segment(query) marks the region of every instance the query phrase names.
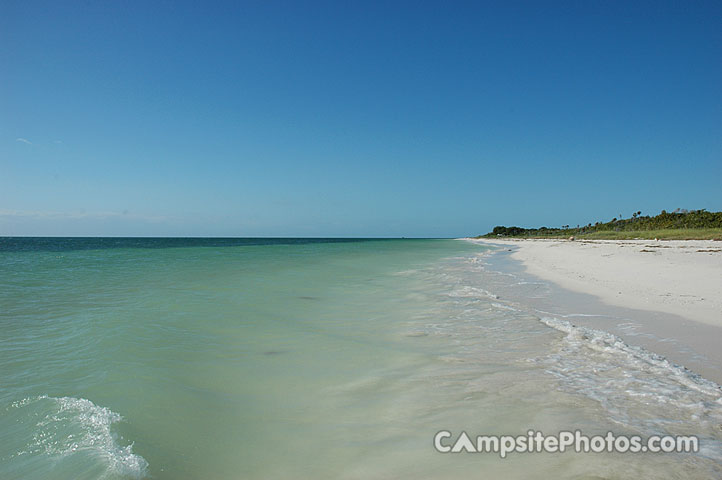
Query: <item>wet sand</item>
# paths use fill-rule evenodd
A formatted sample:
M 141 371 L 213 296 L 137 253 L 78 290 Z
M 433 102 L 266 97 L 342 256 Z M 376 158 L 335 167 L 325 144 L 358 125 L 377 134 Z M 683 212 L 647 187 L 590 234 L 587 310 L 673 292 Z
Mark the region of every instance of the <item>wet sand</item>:
M 495 245 L 526 274 L 550 283 L 556 292 L 555 296 L 548 293 L 543 301 L 526 296 L 525 302 L 533 304 L 542 311 L 551 310 L 556 314 L 570 314 L 578 324 L 613 332 L 631 343 L 641 345 L 687 367 L 718 383 L 722 381 L 722 354 L 719 350 L 719 343 L 722 338 L 722 241 L 651 241 L 647 240 L 615 241 L 512 240 L 508 239 L 480 240 L 475 241 Z

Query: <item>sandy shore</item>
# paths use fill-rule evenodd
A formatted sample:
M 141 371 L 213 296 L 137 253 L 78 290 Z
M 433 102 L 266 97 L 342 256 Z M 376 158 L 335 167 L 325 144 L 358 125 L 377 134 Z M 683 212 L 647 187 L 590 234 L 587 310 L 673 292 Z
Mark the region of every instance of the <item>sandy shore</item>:
M 587 240 L 583 241 L 494 239 L 481 241 L 496 244 L 512 244 L 517 247 L 511 256 L 523 263 L 529 273 L 557 284 L 567 289 L 596 296 L 605 303 L 622 307 L 663 312 L 722 328 L 722 241 L 661 241 L 645 240 L 617 241 Z

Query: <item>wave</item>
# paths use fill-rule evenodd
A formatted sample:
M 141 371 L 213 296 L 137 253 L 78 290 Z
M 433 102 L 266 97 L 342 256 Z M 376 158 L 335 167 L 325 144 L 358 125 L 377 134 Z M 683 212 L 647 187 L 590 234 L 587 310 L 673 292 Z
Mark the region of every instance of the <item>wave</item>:
M 641 347 L 629 345 L 616 335 L 603 331 L 575 325 L 567 321 L 551 317 L 542 317 L 541 321 L 545 324 L 567 334 L 565 340 L 571 344 L 581 344 L 596 351 L 614 354 L 623 354 L 632 364 L 654 370 L 657 373 L 664 373 L 666 377 L 672 376 L 677 382 L 701 393 L 716 397 L 716 402 L 722 407 L 722 387 L 714 382 L 706 379 L 682 366 L 673 363 L 661 355 L 648 351 Z
M 483 288 L 465 285 L 454 289 L 447 294 L 449 297 L 456 298 L 485 298 L 496 299 L 500 298 L 496 295 Z
M 84 398 L 64 397 L 53 397 L 44 395 L 25 399 L 13 403 L 10 408 L 28 410 L 22 417 L 37 419 L 32 435 L 32 439 L 23 450 L 17 452 L 16 456 L 43 455 L 60 461 L 75 456 L 81 456 L 101 465 L 103 473 L 99 477 L 116 476 L 127 478 L 139 479 L 147 476 L 148 462 L 141 456 L 132 452 L 133 444 L 121 445 L 117 436 L 112 430 L 112 425 L 124 419 L 121 415 L 105 407 L 99 406 Z
M 547 367 L 547 371 L 557 377 L 572 391 L 583 394 L 599 403 L 616 423 L 650 434 L 657 433 L 662 429 L 679 433 L 696 434 L 702 437 L 701 443 L 704 447 L 700 453 L 717 461 L 722 461 L 722 444 L 718 437 L 718 430 L 722 425 L 722 386 L 672 362 L 663 356 L 649 351 L 641 347 L 630 345 L 617 336 L 608 332 L 575 325 L 565 320 L 553 317 L 541 317 L 540 322 L 565 334 L 556 352 L 541 360 Z M 692 426 L 697 430 L 684 432 L 685 424 Z

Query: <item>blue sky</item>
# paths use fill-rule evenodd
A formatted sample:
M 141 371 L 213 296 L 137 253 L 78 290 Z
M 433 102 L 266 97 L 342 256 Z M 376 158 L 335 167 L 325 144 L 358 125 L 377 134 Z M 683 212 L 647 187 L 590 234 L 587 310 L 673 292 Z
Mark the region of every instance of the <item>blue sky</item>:
M 575 224 L 677 208 L 722 210 L 722 3 L 718 2 L 171 2 L 36 2 L 24 0 L 0 3 L 0 235 L 371 236 L 457 236 L 484 233 L 497 224 L 529 226 Z

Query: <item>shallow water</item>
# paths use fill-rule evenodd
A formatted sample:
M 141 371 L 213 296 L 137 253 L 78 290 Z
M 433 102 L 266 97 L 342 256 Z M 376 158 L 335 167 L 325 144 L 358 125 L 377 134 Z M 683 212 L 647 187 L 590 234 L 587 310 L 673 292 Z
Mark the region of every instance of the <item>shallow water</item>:
M 0 248 L 0 478 L 145 478 L 164 479 L 343 478 L 556 477 L 560 478 L 719 477 L 722 472 L 722 397 L 718 386 L 662 358 L 606 332 L 578 326 L 503 295 L 505 277 L 488 267 L 490 248 L 458 240 L 398 240 L 366 241 L 189 239 L 121 240 L 2 240 Z M 702 450 L 697 454 L 513 454 L 504 460 L 493 454 L 437 454 L 431 439 L 439 429 L 472 434 L 524 434 L 531 429 L 552 433 L 580 429 L 586 434 L 699 434 Z

